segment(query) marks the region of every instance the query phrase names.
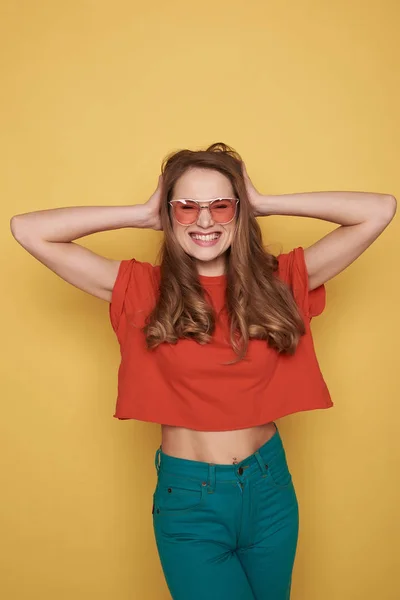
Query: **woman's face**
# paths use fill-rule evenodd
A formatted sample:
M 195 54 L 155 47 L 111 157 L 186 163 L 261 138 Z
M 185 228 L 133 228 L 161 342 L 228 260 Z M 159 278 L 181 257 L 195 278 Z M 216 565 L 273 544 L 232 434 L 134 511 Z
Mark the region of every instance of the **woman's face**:
M 183 225 L 177 222 L 172 211 L 172 221 L 173 231 L 178 242 L 187 254 L 197 259 L 198 272 L 204 275 L 213 276 L 223 274 L 225 266 L 225 260 L 224 255 L 232 243 L 237 218 L 237 214 L 228 224 L 220 224 L 214 221 L 208 209 L 202 209 L 194 223 L 189 225 Z M 175 188 L 171 199 L 191 199 L 200 201 L 200 206 L 209 206 L 211 199 L 220 197 L 232 198 L 236 196 L 230 180 L 224 175 L 218 171 L 209 169 L 191 168 L 182 175 L 175 184 Z M 218 233 L 218 239 L 211 241 L 195 239 L 193 235 L 205 236 L 213 233 Z

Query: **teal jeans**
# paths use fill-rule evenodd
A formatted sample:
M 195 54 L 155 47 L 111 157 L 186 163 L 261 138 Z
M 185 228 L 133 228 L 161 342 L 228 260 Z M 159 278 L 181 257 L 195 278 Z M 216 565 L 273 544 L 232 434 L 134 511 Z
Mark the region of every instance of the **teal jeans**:
M 156 450 L 155 461 L 157 481 L 153 497 L 153 524 L 156 543 L 163 573 L 173 600 L 289 600 L 293 567 L 298 539 L 299 517 L 297 499 L 280 434 L 277 428 L 275 434 L 254 453 L 236 464 L 215 464 L 173 457 L 164 453 L 161 446 Z

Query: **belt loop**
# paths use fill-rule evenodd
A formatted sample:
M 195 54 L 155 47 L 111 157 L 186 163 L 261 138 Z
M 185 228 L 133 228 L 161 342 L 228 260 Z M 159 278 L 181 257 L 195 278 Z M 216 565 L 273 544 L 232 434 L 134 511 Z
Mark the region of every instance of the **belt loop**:
M 256 458 L 262 472 L 264 475 L 267 471 L 267 468 L 265 463 L 260 455 L 259 451 L 257 450 L 254 454 Z
M 160 447 L 156 450 L 155 457 L 155 465 L 157 472 L 158 475 L 160 467 L 160 462 L 161 444 Z
M 208 493 L 214 493 L 215 489 L 216 475 L 215 468 L 215 464 L 211 463 L 209 463 L 208 482 Z

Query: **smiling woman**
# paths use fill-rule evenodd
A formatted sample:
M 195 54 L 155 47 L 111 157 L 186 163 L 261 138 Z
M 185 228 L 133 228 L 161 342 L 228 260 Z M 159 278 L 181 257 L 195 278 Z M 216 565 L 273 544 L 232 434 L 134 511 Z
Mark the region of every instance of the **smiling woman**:
M 264 197 L 254 189 L 238 153 L 220 142 L 200 151 L 181 150 L 165 158 L 157 188 L 146 204 L 124 207 L 69 207 L 14 216 L 11 225 L 14 236 L 31 254 L 73 285 L 110 302 L 110 321 L 119 341 L 121 357 L 115 418 L 156 422 L 162 425 L 162 442 L 155 454 L 157 477 L 152 506 L 155 538 L 166 580 L 174 600 L 203 600 L 205 580 L 208 598 L 236 600 L 288 600 L 298 536 L 298 503 L 283 444 L 274 420 L 299 411 L 330 408 L 333 404 L 316 358 L 309 322 L 326 308 L 325 282 L 363 252 L 389 223 L 397 207 L 393 196 L 340 192 Z M 158 266 L 132 258 L 113 262 L 71 241 L 90 233 L 123 227 L 148 227 L 165 232 Z M 276 257 L 265 250 L 257 217 L 266 214 L 295 214 L 325 218 L 343 225 L 305 251 L 301 246 Z

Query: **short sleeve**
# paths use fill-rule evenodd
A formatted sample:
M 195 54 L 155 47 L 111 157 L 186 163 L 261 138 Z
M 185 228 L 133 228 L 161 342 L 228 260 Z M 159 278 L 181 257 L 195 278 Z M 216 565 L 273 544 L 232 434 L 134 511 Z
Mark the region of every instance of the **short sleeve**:
M 307 316 L 311 318 L 319 315 L 324 311 L 326 304 L 326 290 L 324 284 L 310 291 L 308 289 L 308 275 L 303 247 L 297 247 L 290 252 L 278 256 L 279 266 L 279 277 L 288 284 L 291 288 L 296 302 Z
M 149 263 L 145 262 L 141 262 L 133 258 L 128 260 L 121 260 L 115 282 L 113 287 L 111 301 L 109 307 L 109 314 L 111 323 L 114 331 L 118 333 L 122 317 L 134 308 L 138 307 L 142 307 L 142 303 L 151 296 L 154 289 L 154 273 L 155 267 Z

